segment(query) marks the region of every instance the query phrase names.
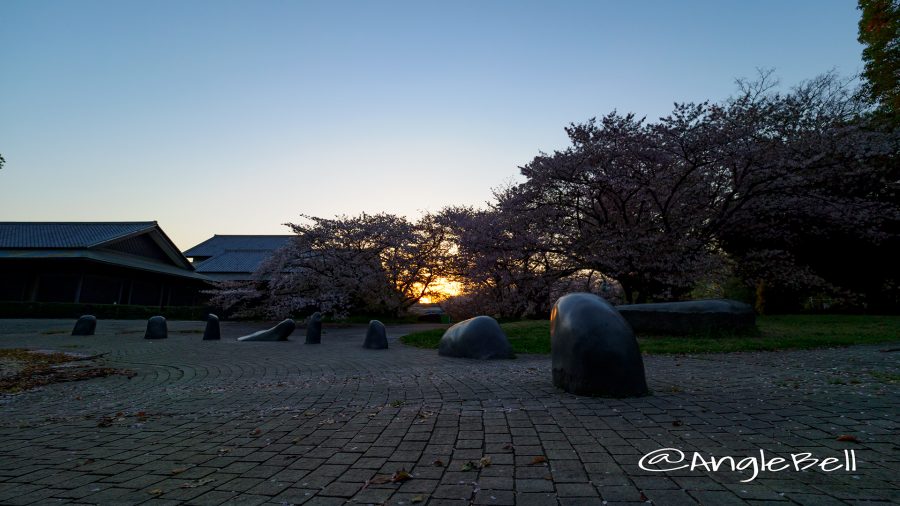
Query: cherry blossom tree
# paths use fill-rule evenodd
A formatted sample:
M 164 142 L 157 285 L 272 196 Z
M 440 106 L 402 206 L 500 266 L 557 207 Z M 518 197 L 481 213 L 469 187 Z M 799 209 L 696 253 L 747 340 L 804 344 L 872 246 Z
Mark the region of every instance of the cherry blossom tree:
M 602 286 L 608 296 L 613 297 L 614 285 L 600 273 L 577 268 L 567 256 L 549 248 L 544 232 L 528 215 L 504 212 L 498 209 L 475 209 L 471 207 L 447 207 L 438 216 L 438 221 L 449 231 L 445 234 L 453 245 L 453 253 L 446 267 L 447 275 L 462 285 L 462 293 L 442 303 L 445 309 L 456 318 L 485 314 L 516 318 L 547 317 L 554 301 L 561 295 L 574 291 L 600 291 Z
M 868 128 L 859 114 L 866 107 L 855 99 L 853 90 L 832 73 L 813 79 L 784 94 L 776 93 L 771 75 L 765 72 L 757 82 L 741 82 L 739 95 L 720 104 L 677 104 L 671 114 L 655 122 L 615 113 L 567 128 L 572 147 L 540 156 L 520 169 L 528 181 L 497 196 L 500 211 L 526 217 L 530 226 L 541 229 L 546 250 L 567 256 L 575 267 L 599 271 L 620 282 L 628 301 L 681 298 L 708 273 L 721 272 L 732 260 L 743 275 L 758 283 L 834 288 L 813 263 L 802 257 L 796 241 L 842 234 L 870 245 L 891 239 L 890 227 L 897 222 L 897 206 L 891 189 L 896 183 L 897 134 Z
M 553 252 L 537 247 L 541 238 L 538 231 L 532 230 L 527 223 L 512 213 L 503 213 L 492 210 L 477 210 L 470 207 L 445 208 L 439 216 L 440 223 L 445 226 L 454 245 L 452 262 L 448 264 L 448 274 L 462 285 L 464 295 L 445 305 L 456 307 L 455 316 L 470 315 L 469 307 L 479 307 L 482 313 L 519 317 L 539 315 L 549 311 L 551 286 L 561 277 L 574 271 Z
M 219 291 L 217 302 L 234 305 L 239 302 L 262 309 L 267 317 L 281 317 L 316 310 L 340 316 L 355 313 L 396 316 L 429 293 L 446 260 L 448 244 L 442 235 L 444 229 L 436 224 L 433 216 L 426 215 L 414 223 L 402 217 L 386 213 L 364 214 L 356 216 L 341 216 L 326 218 L 303 215 L 304 222 L 288 224 L 297 235 L 289 244 L 277 251 L 255 272 L 256 282 L 239 286 L 222 286 Z
M 818 291 L 853 299 L 865 294 L 864 303 L 877 305 L 896 297 L 897 272 L 890 259 L 900 253 L 897 233 L 900 228 L 897 194 L 900 130 L 890 130 L 869 122 L 865 104 L 857 99 L 853 89 L 831 73 L 803 83 L 785 95 L 766 93 L 765 80 L 743 85 L 743 93 L 726 105 L 731 122 L 746 126 L 748 142 L 726 152 L 733 163 L 732 173 L 739 176 L 732 199 L 737 204 L 718 225 L 716 234 L 722 248 L 735 259 L 739 274 L 756 284 L 759 295 L 772 288 L 801 292 Z

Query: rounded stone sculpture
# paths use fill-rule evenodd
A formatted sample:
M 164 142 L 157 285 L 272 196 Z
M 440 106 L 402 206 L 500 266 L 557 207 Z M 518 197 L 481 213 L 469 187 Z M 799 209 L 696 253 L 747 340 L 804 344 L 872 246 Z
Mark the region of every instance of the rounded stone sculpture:
M 272 328 L 266 330 L 262 330 L 249 335 L 243 336 L 236 339 L 239 341 L 287 341 L 290 334 L 295 330 L 296 326 L 294 320 L 287 318 Z
M 496 320 L 488 316 L 479 316 L 460 322 L 450 327 L 443 335 L 439 344 L 439 354 L 445 356 L 480 359 L 504 359 L 513 358 L 512 349 L 505 334 Z
M 167 324 L 166 319 L 162 316 L 154 316 L 149 319 L 148 322 L 144 338 L 147 339 L 163 339 L 167 338 Z
M 73 336 L 87 336 L 95 334 L 97 320 L 95 316 L 91 315 L 83 315 L 77 320 L 75 325 L 71 334 Z
M 722 334 L 746 332 L 755 329 L 755 312 L 749 304 L 727 299 L 711 299 L 682 302 L 621 305 L 616 308 L 629 323 L 636 333 L 687 334 Z
M 388 344 L 385 327 L 383 323 L 377 320 L 371 320 L 369 324 L 363 347 L 369 349 L 388 349 Z
M 560 298 L 552 309 L 550 326 L 553 382 L 555 386 L 575 395 L 618 397 L 632 397 L 646 395 L 648 391 L 642 359 L 637 342 L 629 325 L 613 306 L 599 296 L 588 293 L 573 293 Z
M 218 317 L 214 314 L 208 314 L 207 320 L 203 336 L 203 340 L 220 340 L 220 330 L 219 321 Z
M 307 323 L 305 344 L 321 344 L 322 320 L 322 315 L 318 312 L 314 312 L 309 318 Z

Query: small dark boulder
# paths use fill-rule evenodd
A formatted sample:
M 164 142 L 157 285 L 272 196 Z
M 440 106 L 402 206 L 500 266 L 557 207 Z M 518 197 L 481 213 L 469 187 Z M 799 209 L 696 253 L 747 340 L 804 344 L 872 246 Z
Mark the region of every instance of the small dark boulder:
M 97 320 L 95 316 L 91 315 L 82 315 L 77 321 L 71 334 L 73 336 L 87 336 L 95 334 Z
M 637 342 L 629 325 L 613 306 L 599 296 L 588 293 L 573 293 L 562 297 L 555 303 L 551 315 L 551 346 L 553 381 L 555 386 L 575 395 L 615 397 L 632 397 L 646 395 L 648 391 L 642 359 Z
M 239 341 L 287 341 L 290 334 L 295 330 L 296 325 L 293 319 L 285 319 L 274 327 L 266 330 L 262 330 L 249 335 L 243 336 L 236 339 Z
M 144 338 L 147 339 L 163 339 L 167 338 L 167 324 L 166 319 L 162 316 L 155 316 L 150 318 L 149 318 Z
M 220 328 L 219 321 L 218 317 L 214 314 L 208 314 L 207 320 L 203 336 L 203 340 L 220 340 Z
M 636 333 L 687 334 L 717 334 L 740 333 L 755 329 L 755 313 L 751 305 L 728 299 L 709 299 L 683 302 L 638 304 L 617 306 L 616 308 L 629 323 Z
M 439 344 L 439 354 L 444 356 L 481 359 L 506 359 L 513 358 L 512 349 L 505 334 L 496 320 L 488 316 L 479 316 L 460 322 L 450 327 L 443 335 Z
M 307 322 L 306 333 L 306 339 L 305 344 L 321 344 L 322 322 L 322 315 L 318 312 L 314 312 L 309 318 Z
M 388 344 L 385 327 L 383 323 L 377 320 L 371 320 L 369 324 L 363 347 L 369 349 L 388 349 Z

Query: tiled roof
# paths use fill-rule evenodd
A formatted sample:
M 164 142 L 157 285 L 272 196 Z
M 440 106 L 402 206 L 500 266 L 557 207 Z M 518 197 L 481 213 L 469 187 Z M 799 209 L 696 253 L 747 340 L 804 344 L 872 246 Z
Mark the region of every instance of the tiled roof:
M 157 227 L 155 220 L 148 222 L 0 222 L 0 249 L 59 248 L 89 248 Z
M 273 251 L 287 244 L 290 239 L 296 236 L 290 235 L 216 235 L 211 238 L 185 251 L 184 255 L 188 257 L 211 257 L 227 251 L 245 250 L 246 251 Z
M 169 264 L 147 260 L 138 256 L 123 254 L 112 251 L 100 249 L 78 249 L 74 248 L 56 249 L 25 249 L 13 250 L 0 248 L 0 259 L 85 259 L 159 273 L 207 281 L 211 279 L 193 270 L 184 268 Z
M 248 250 L 226 251 L 212 257 L 196 266 L 196 271 L 202 273 L 209 273 L 220 272 L 235 273 L 240 272 L 251 273 L 255 271 L 261 263 L 273 253 L 273 250 Z

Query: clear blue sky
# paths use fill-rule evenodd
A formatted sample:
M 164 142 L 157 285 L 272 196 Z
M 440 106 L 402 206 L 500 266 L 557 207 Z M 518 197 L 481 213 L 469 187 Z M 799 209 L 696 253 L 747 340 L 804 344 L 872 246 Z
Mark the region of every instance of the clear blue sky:
M 855 28 L 859 17 L 853 0 L 567 1 L 169 1 L 90 1 L 7 0 L 0 3 L 0 152 L 8 162 L 0 174 L 0 221 L 111 221 L 156 220 L 183 250 L 215 234 L 288 233 L 281 223 L 296 220 L 299 213 L 325 216 L 385 211 L 413 216 L 451 204 L 481 204 L 491 198 L 491 188 L 518 177 L 518 168 L 539 153 L 566 147 L 565 125 L 616 110 L 657 118 L 669 111 L 674 101 L 720 100 L 733 93 L 735 77 L 753 77 L 756 67 L 773 67 L 786 86 L 835 68 L 846 76 L 863 69 Z

